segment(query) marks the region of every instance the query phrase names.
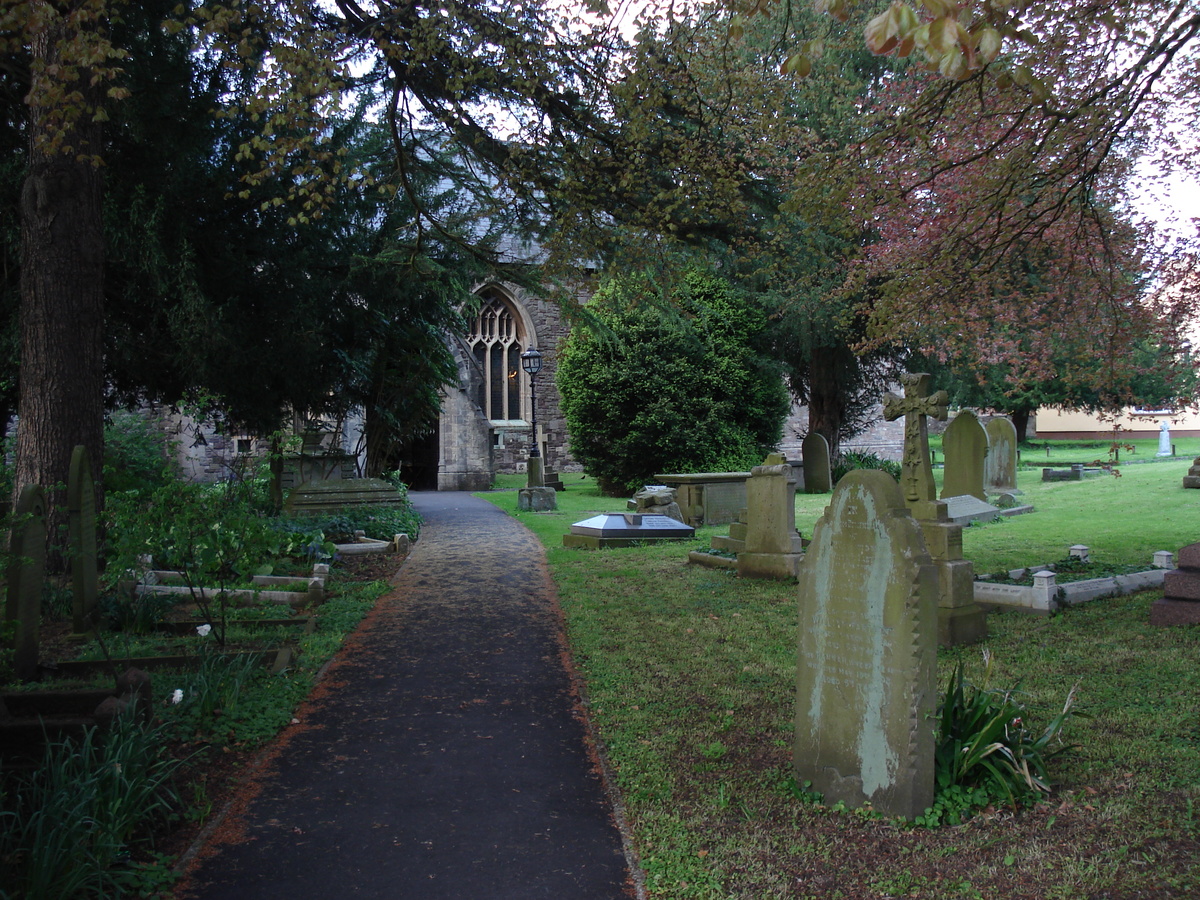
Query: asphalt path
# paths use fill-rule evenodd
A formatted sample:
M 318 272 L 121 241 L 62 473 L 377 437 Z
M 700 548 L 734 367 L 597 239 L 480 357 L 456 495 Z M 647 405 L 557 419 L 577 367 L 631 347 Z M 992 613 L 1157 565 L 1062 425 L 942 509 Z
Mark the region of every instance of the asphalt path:
M 431 900 L 610 900 L 636 896 L 620 833 L 570 677 L 557 602 L 540 543 L 521 524 L 486 502 L 461 493 L 413 493 L 412 499 L 426 520 L 420 539 L 386 595 L 331 667 L 301 723 L 260 775 L 261 791 L 206 844 L 180 896 L 200 900 L 364 897 Z

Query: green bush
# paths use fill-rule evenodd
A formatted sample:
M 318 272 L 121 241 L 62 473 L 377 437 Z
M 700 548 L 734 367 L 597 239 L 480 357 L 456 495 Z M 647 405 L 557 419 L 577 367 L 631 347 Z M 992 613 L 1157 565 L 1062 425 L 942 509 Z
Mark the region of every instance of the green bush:
M 681 276 L 664 305 L 647 279 L 616 279 L 602 286 L 589 305 L 593 327 L 575 327 L 560 356 L 557 379 L 573 453 L 607 493 L 620 495 L 637 490 L 657 473 L 743 470 L 760 463 L 776 444 L 790 404 L 779 369 L 760 349 L 767 316 L 746 297 L 716 275 L 691 270 Z
M 279 527 L 310 535 L 323 535 L 326 540 L 337 543 L 351 542 L 356 531 L 362 530 L 367 537 L 388 541 L 396 534 L 406 534 L 415 541 L 420 534 L 421 520 L 419 513 L 406 501 L 403 506 L 350 508 L 335 514 L 316 517 L 298 517 L 281 520 Z
M 144 571 L 146 557 L 150 557 L 154 568 L 181 571 L 184 583 L 191 588 L 218 588 L 217 609 L 195 589 L 190 596 L 216 630 L 218 643 L 224 644 L 227 603 L 224 590 L 248 582 L 253 575 L 272 572 L 274 560 L 284 556 L 308 553 L 314 544 L 320 549 L 324 542 L 309 534 L 298 534 L 278 529 L 270 518 L 252 509 L 244 495 L 225 485 L 176 484 L 150 492 L 135 491 L 111 495 L 107 504 L 109 551 L 108 579 L 111 586 L 119 588 L 128 581 L 128 573 Z M 117 603 L 136 602 L 128 597 L 118 597 Z
M 898 480 L 901 476 L 901 467 L 898 462 L 881 458 L 874 453 L 853 451 L 843 452 L 831 471 L 832 480 L 834 485 L 843 477 L 851 471 L 863 469 L 883 470 Z
M 154 489 L 173 483 L 178 475 L 170 443 L 161 430 L 155 427 L 146 416 L 133 411 L 117 410 L 110 415 L 105 423 L 103 473 L 106 490 L 115 492 L 133 490 Z

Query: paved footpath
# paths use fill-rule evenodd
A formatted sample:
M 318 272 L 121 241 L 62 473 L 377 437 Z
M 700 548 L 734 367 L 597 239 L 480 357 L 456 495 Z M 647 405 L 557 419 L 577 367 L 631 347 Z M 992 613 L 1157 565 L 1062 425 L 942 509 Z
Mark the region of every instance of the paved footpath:
M 461 493 L 417 493 L 412 498 L 426 520 L 422 535 L 387 595 L 330 671 L 296 728 L 261 777 L 263 791 L 216 832 L 236 839 L 208 846 L 180 895 L 198 900 L 360 897 L 425 900 L 615 900 L 634 896 L 620 835 L 589 746 L 566 669 L 555 597 L 540 544 L 522 525 L 486 502 Z

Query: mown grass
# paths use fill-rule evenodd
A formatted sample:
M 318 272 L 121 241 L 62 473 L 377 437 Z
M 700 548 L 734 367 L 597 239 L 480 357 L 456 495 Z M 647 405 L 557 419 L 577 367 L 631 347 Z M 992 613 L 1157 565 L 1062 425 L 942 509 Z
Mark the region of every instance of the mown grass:
M 590 710 L 623 795 L 650 896 L 667 898 L 868 897 L 1080 898 L 1191 897 L 1200 889 L 1200 628 L 1151 629 L 1147 610 L 1159 592 L 1095 602 L 1048 619 L 1012 613 L 990 616 L 987 648 L 997 657 L 995 685 L 1020 688 L 1043 722 L 1057 711 L 1076 684 L 1079 708 L 1091 717 L 1071 721 L 1066 738 L 1081 745 L 1051 769 L 1057 788 L 1049 801 L 1027 811 L 996 810 L 957 828 L 919 829 L 804 802 L 789 779 L 795 664 L 797 589 L 793 584 L 753 581 L 686 564 L 686 550 L 724 529 L 703 529 L 696 542 L 594 552 L 565 550 L 560 542 L 570 523 L 596 511 L 622 509 L 625 502 L 599 497 L 586 481 L 572 481 L 556 513 L 516 513 L 516 492 L 484 495 L 528 524 L 543 540 L 564 610 L 573 655 L 586 683 Z M 1086 543 L 1106 561 L 1147 560 L 1154 549 L 1176 549 L 1198 537 L 1200 493 L 1180 488 L 1185 462 L 1126 467 L 1120 478 L 1045 485 L 1025 477 L 1020 487 L 1039 512 L 967 531 L 965 545 L 980 570 L 1059 559 L 1071 543 Z M 961 657 L 971 678 L 981 675 L 981 646 L 940 653 L 941 684 Z M 807 536 L 827 497 L 798 497 L 798 524 Z

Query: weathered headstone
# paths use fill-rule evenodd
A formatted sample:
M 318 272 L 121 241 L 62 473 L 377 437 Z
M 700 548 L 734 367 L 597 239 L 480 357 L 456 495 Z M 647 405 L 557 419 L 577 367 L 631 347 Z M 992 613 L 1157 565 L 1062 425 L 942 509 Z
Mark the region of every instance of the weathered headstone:
M 986 423 L 985 428 L 990 443 L 985 465 L 985 488 L 988 493 L 1014 493 L 1017 489 L 1016 473 L 1017 469 L 1017 431 L 1011 420 L 1004 418 L 993 418 Z
M 770 454 L 761 466 L 754 467 L 747 483 L 747 518 L 744 550 L 737 554 L 738 574 L 744 577 L 787 578 L 796 577 L 803 554 L 801 537 L 795 526 L 795 499 L 800 473 L 782 454 Z
M 95 494 L 89 457 L 85 446 L 79 444 L 73 451 L 69 470 L 67 495 L 72 587 L 73 630 L 81 634 L 94 624 L 98 593 Z
M 810 431 L 803 440 L 801 448 L 804 473 L 804 488 L 806 493 L 829 493 L 832 489 L 832 481 L 829 445 L 824 436 L 817 432 Z
M 518 494 L 518 510 L 523 511 L 529 511 L 540 512 L 557 510 L 556 492 L 554 488 L 542 486 L 533 486 L 519 489 Z
M 1168 421 L 1163 420 L 1160 424 L 1159 446 L 1156 456 L 1161 457 L 1168 457 L 1173 455 L 1170 432 L 1170 426 Z
M 10 539 L 10 559 L 7 573 L 6 622 L 15 623 L 13 668 L 18 678 L 29 679 L 35 677 L 37 669 L 41 602 L 45 577 L 46 545 L 46 502 L 42 487 L 29 483 L 22 490 L 14 511 L 14 522 Z
M 829 801 L 858 806 L 868 802 L 885 815 L 914 817 L 933 804 L 934 792 L 934 729 L 936 657 L 936 571 L 926 550 L 920 527 L 906 508 L 900 489 L 890 475 L 876 470 L 857 470 L 841 479 L 820 521 L 800 571 L 800 616 L 795 735 L 793 763 L 799 782 L 809 781 Z
M 942 440 L 945 459 L 942 499 L 969 495 L 985 502 L 984 477 L 985 460 L 988 454 L 988 435 L 973 410 L 962 410 L 954 418 L 945 430 Z
M 945 417 L 948 398 L 945 390 L 929 395 L 930 375 L 923 374 L 902 374 L 901 383 L 906 387 L 906 396 L 901 398 L 890 392 L 884 396 L 884 416 L 889 420 L 905 415 L 905 445 L 903 454 L 901 489 L 908 507 L 920 524 L 928 550 L 938 571 L 938 642 L 944 646 L 953 646 L 981 641 L 987 634 L 986 613 L 974 599 L 974 575 L 972 563 L 962 558 L 962 526 L 949 521 L 946 502 L 936 500 L 925 418 L 929 414 L 940 419 Z

